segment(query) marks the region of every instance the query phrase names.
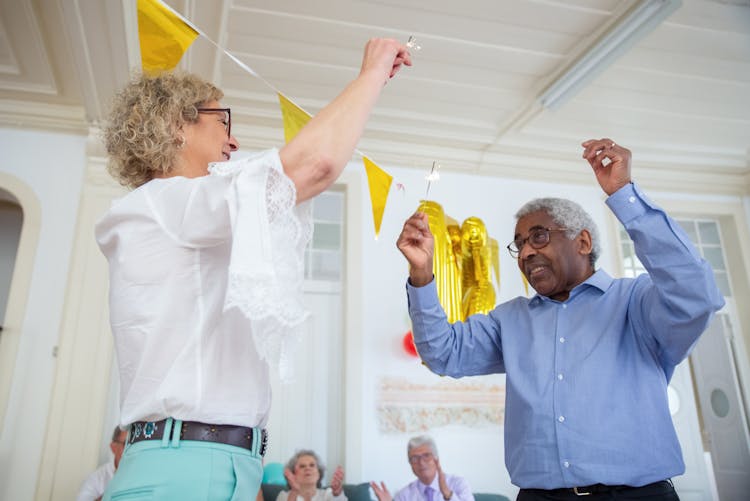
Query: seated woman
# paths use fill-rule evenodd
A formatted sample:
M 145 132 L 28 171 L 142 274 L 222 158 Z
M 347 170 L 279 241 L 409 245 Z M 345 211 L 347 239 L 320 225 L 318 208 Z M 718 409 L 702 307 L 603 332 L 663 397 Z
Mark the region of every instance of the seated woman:
M 289 460 L 284 471 L 290 491 L 280 491 L 275 501 L 347 501 L 347 497 L 343 492 L 343 480 L 344 474 L 341 466 L 337 467 L 332 477 L 330 487 L 323 489 L 321 483 L 326 469 L 315 452 L 311 450 L 300 450 Z

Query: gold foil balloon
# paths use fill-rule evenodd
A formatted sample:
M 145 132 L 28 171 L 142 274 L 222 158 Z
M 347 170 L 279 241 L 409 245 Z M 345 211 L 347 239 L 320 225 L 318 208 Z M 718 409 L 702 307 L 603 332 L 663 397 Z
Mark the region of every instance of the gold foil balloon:
M 445 215 L 445 219 L 451 243 L 451 245 L 454 256 L 461 256 L 461 230 L 460 226 L 456 220 L 449 216 Z M 457 263 L 460 270 L 461 264 L 461 260 L 457 258 Z
M 461 229 L 461 240 L 462 284 L 464 291 L 462 303 L 462 310 L 464 319 L 476 313 L 487 313 L 495 307 L 495 292 L 491 282 L 491 250 L 485 225 L 482 220 L 476 217 L 470 217 L 463 222 Z
M 453 251 L 453 246 L 446 222 L 442 206 L 435 201 L 421 201 L 419 211 L 426 213 L 429 219 L 429 226 L 434 238 L 434 249 L 433 268 L 439 298 L 450 323 L 463 319 L 461 306 L 462 292 L 459 269 L 456 256 Z
M 494 308 L 496 297 L 492 279 L 493 271 L 499 285 L 499 258 L 497 241 L 488 236 L 484 223 L 478 217 L 470 217 L 459 227 L 458 222 L 445 214 L 441 205 L 436 202 L 422 200 L 418 209 L 428 215 L 430 229 L 434 237 L 434 252 L 433 267 L 439 299 L 450 322 L 462 320 L 475 313 L 487 313 Z
M 491 260 L 492 268 L 495 279 L 498 289 L 500 288 L 500 276 L 499 245 L 497 240 L 493 238 L 489 238 L 489 245 L 491 253 Z
M 481 313 L 488 313 L 494 309 L 495 303 L 495 291 L 493 285 L 489 282 L 484 282 L 471 287 L 465 294 L 463 302 L 463 312 L 465 319 L 474 314 Z

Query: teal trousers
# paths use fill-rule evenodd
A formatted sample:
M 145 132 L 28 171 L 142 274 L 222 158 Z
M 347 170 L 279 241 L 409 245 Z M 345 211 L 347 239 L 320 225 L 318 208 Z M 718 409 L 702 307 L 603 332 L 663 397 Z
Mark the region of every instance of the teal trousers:
M 262 459 L 255 447 L 251 450 L 229 445 L 212 442 L 169 440 L 170 433 L 166 432 L 163 440 L 147 440 L 128 445 L 123 453 L 118 468 L 103 497 L 103 501 L 144 501 L 148 500 L 209 501 L 254 501 L 259 490 L 263 474 Z

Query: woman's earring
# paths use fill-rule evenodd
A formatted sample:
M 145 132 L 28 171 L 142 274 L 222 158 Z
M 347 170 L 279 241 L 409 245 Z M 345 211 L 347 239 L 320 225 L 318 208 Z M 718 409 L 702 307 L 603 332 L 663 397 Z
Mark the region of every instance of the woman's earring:
M 180 140 L 178 146 L 179 149 L 183 149 L 186 144 L 186 140 L 184 137 L 180 136 L 179 138 Z

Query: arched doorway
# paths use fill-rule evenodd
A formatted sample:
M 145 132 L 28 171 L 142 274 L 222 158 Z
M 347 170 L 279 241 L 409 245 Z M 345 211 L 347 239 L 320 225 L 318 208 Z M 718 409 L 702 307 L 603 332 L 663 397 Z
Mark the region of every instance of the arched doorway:
M 5 190 L 0 189 L 0 338 L 2 333 L 10 288 L 23 221 L 23 211 L 20 205 L 13 195 Z
M 41 211 L 37 197 L 27 185 L 15 177 L 0 172 L 0 325 L 2 329 L 0 333 L 0 425 L 4 420 L 19 341 L 21 335 L 25 309 L 39 234 Z

